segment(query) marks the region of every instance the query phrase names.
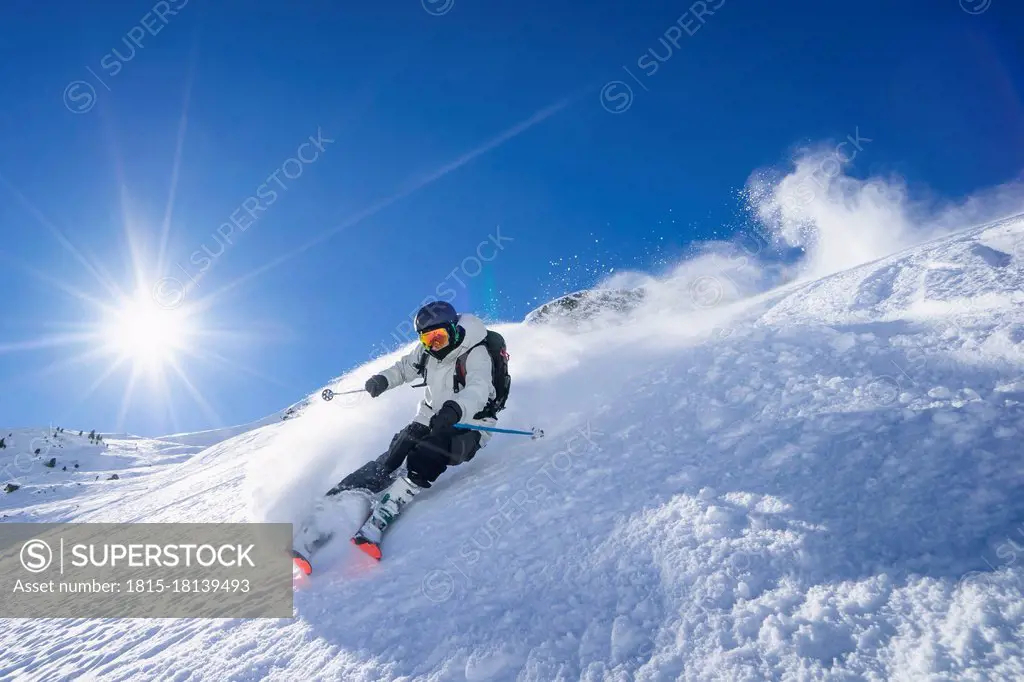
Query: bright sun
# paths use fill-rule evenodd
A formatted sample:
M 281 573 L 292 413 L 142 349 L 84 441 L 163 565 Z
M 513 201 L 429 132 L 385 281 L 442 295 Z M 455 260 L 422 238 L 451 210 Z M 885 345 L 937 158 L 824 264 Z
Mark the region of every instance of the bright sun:
M 190 333 L 187 318 L 180 309 L 165 309 L 156 304 L 150 296 L 140 295 L 126 301 L 121 308 L 112 314 L 105 331 L 107 345 L 125 359 L 131 360 L 138 368 L 158 372 L 164 365 L 173 363 L 177 352 L 186 349 Z

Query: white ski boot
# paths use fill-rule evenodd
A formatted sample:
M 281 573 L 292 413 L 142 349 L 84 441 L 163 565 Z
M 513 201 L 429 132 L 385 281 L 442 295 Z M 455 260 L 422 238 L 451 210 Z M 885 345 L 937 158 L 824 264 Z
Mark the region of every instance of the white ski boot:
M 373 510 L 369 518 L 351 540 L 358 548 L 375 559 L 380 560 L 382 556 L 380 546 L 384 532 L 410 501 L 423 489 L 413 483 L 406 476 L 399 476 L 383 493 Z

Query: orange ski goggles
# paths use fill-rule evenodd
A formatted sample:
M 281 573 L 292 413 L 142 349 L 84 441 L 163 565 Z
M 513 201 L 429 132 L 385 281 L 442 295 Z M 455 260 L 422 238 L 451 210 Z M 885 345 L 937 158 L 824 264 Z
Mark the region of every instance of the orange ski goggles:
M 449 331 L 444 327 L 434 328 L 420 333 L 419 337 L 421 342 L 425 347 L 435 351 L 445 348 L 451 342 Z

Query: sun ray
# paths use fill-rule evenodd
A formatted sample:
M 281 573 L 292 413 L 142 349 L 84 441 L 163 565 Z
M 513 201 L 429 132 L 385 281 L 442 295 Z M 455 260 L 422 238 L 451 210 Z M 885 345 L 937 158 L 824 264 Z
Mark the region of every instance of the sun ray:
M 137 365 L 133 365 L 129 379 L 124 391 L 120 407 L 118 413 L 115 430 L 118 434 L 124 431 L 124 421 L 131 403 L 134 392 L 135 385 L 140 375 L 140 371 Z
M 95 347 L 87 351 L 57 360 L 34 372 L 23 376 L 27 378 L 43 379 L 60 371 L 68 369 L 76 365 L 80 365 L 85 364 L 103 357 L 106 355 L 102 348 Z
M 34 369 L 6 379 L 0 386 L 0 393 L 7 394 L 21 386 L 43 382 L 49 377 L 60 372 L 64 377 L 69 369 L 77 365 L 83 365 L 104 356 L 103 350 L 95 348 L 89 351 L 68 357 L 64 357 L 55 361 L 40 369 Z M 75 408 L 84 402 L 83 399 L 74 404 Z M 105 374 L 103 380 L 109 375 Z
M 123 227 L 129 258 L 134 288 L 139 289 L 146 278 L 144 270 L 146 261 L 140 239 L 129 213 L 127 205 L 127 195 L 126 188 L 122 187 L 122 194 L 125 198 L 122 201 Z
M 237 371 L 242 372 L 283 389 L 290 390 L 291 386 L 273 377 L 248 366 L 230 359 L 223 355 L 209 349 L 201 350 L 199 348 L 186 351 L 187 355 L 202 361 L 218 363 L 226 367 Z
M 218 428 L 224 425 L 224 422 L 189 379 L 185 373 L 179 366 L 176 361 L 173 360 L 167 364 L 177 375 L 195 402 L 204 413 L 205 416 Z
M 280 330 L 269 329 L 262 331 L 258 336 L 249 331 L 231 329 L 217 328 L 215 329 L 197 329 L 193 335 L 196 345 L 217 344 L 222 346 L 227 345 L 247 343 L 257 339 L 264 341 L 275 339 L 275 333 Z
M 38 222 L 48 230 L 62 246 L 66 250 L 92 275 L 100 285 L 106 289 L 111 296 L 116 298 L 121 292 L 113 281 L 104 277 L 94 264 L 90 263 L 81 251 L 66 237 L 62 231 L 50 222 L 42 212 L 32 204 L 30 200 L 0 173 L 0 182 Z
M 73 333 L 57 334 L 26 341 L 0 344 L 0 354 L 37 350 L 81 343 L 88 343 L 97 341 L 97 335 L 91 331 L 83 333 Z
M 168 197 L 161 228 L 157 260 L 157 272 L 163 272 L 166 264 L 166 256 L 171 224 L 176 197 L 184 145 L 188 123 L 188 114 L 194 78 L 196 50 L 194 46 L 187 76 L 181 116 L 180 116 L 171 175 Z
M 85 364 L 105 356 L 105 352 L 101 349 L 95 347 L 88 351 L 56 360 L 39 369 L 32 370 L 7 379 L 0 386 L 0 392 L 25 383 L 44 380 L 48 377 L 59 372 L 65 371 L 74 366 Z
M 4 260 L 35 278 L 60 290 L 78 300 L 91 305 L 101 310 L 111 308 L 110 306 L 91 296 L 49 275 L 11 257 L 5 252 L 0 249 L 0 255 Z
M 125 358 L 118 358 L 92 383 L 83 396 L 75 401 L 71 406 L 65 410 L 65 415 L 58 420 L 61 422 L 67 421 L 66 416 L 74 413 L 77 408 L 87 401 L 98 388 L 125 362 Z
M 170 433 L 178 433 L 182 432 L 180 422 L 174 400 L 167 400 L 165 403 L 170 419 L 171 429 Z

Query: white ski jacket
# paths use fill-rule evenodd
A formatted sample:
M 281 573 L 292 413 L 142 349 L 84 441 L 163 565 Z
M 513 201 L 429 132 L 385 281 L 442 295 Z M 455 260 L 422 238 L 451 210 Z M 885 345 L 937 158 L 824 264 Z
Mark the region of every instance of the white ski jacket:
M 473 416 L 482 410 L 490 399 L 497 395 L 492 381 L 492 361 L 485 346 L 476 346 L 486 338 L 487 330 L 482 320 L 472 314 L 461 314 L 458 321 L 465 334 L 461 344 L 440 361 L 426 353 L 426 380 L 425 395 L 419 406 L 415 421 L 428 426 L 431 417 L 449 400 L 454 400 L 462 409 L 462 422 L 483 425 L 495 425 L 496 419 L 473 420 Z M 419 345 L 389 368 L 380 373 L 388 380 L 388 390 L 420 378 L 416 368 L 425 354 L 425 349 Z M 465 386 L 457 393 L 453 390 L 457 359 L 471 349 L 466 360 Z M 490 433 L 481 432 L 481 447 L 489 440 Z

